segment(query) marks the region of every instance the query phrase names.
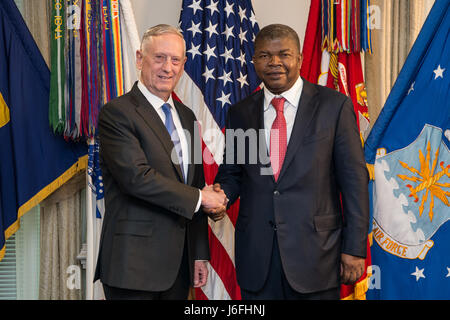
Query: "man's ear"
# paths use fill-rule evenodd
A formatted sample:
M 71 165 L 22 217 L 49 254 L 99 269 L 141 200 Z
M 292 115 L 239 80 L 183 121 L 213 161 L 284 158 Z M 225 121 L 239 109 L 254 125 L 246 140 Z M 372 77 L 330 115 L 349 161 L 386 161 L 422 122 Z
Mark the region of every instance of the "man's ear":
M 299 65 L 300 69 L 301 69 L 303 61 L 303 57 L 301 52 L 299 55 Z
M 143 57 L 143 54 L 141 50 L 137 50 L 136 53 L 136 68 L 139 70 L 141 70 Z

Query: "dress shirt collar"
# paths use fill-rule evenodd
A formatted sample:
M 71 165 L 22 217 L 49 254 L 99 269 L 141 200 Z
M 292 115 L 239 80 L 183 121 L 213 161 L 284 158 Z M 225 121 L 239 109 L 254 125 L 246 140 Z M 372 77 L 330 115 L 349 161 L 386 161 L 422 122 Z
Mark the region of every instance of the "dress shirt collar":
M 264 88 L 264 93 L 265 101 L 264 105 L 265 107 L 264 111 L 268 111 L 267 110 L 271 104 L 272 99 L 275 97 L 284 97 L 289 103 L 291 105 L 295 108 L 297 108 L 302 91 L 303 85 L 303 81 L 300 75 L 292 87 L 288 90 L 284 92 L 279 95 L 275 95 L 271 92 L 265 87 Z
M 171 95 L 170 95 L 168 100 L 166 101 L 163 100 L 149 91 L 141 81 L 139 79 L 137 86 L 148 101 L 155 109 L 155 110 L 159 111 L 164 103 L 166 103 L 170 104 L 173 109 L 174 105 L 173 100 Z

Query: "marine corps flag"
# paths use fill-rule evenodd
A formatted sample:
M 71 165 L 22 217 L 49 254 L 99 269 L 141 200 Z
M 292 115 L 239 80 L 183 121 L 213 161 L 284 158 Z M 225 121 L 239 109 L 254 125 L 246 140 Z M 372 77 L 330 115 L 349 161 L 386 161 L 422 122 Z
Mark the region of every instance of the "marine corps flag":
M 370 33 L 367 26 L 367 20 L 363 18 L 369 4 L 366 0 L 349 1 L 345 0 L 312 0 L 311 4 L 303 49 L 303 61 L 300 73 L 306 80 L 334 89 L 346 95 L 352 99 L 362 143 L 364 143 L 369 127 L 368 109 L 361 60 L 361 51 L 370 50 Z M 365 299 L 370 274 L 366 271 L 355 285 L 341 285 L 341 299 Z M 369 240 L 365 265 L 367 270 L 371 263 Z
M 436 0 L 420 33 L 365 144 L 365 153 L 366 161 L 372 168 L 374 180 L 371 181 L 369 190 L 372 194 L 373 230 L 372 261 L 373 265 L 373 274 L 367 295 L 368 299 L 450 299 L 450 104 L 450 72 L 450 2 L 446 0 Z
M 50 72 L 23 19 L 13 0 L 1 0 L 0 5 L 0 165 L 0 259 L 4 257 L 6 240 L 19 229 L 19 218 L 30 209 L 67 181 L 76 173 L 86 167 L 87 157 L 81 157 L 87 153 L 85 144 L 80 145 L 66 142 L 61 136 L 55 136 L 48 124 L 48 109 L 50 78 Z

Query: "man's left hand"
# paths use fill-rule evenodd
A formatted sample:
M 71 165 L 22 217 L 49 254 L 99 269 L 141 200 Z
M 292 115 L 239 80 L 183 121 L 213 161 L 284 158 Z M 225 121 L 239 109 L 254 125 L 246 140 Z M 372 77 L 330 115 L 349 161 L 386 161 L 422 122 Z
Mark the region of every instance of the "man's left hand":
M 194 265 L 194 288 L 201 287 L 202 287 L 207 284 L 208 270 L 206 265 L 206 261 L 195 260 Z
M 340 274 L 341 278 L 341 283 L 346 285 L 350 285 L 356 283 L 364 273 L 365 263 L 365 258 L 358 257 L 342 253 L 341 256 L 341 270 Z
M 216 184 L 208 186 L 207 186 L 202 190 L 210 190 L 225 195 L 225 200 L 222 205 L 215 208 L 209 208 L 203 207 L 203 211 L 215 222 L 220 220 L 223 219 L 226 213 L 227 205 L 228 201 L 229 201 L 224 192 L 221 188 L 220 184 L 216 183 Z

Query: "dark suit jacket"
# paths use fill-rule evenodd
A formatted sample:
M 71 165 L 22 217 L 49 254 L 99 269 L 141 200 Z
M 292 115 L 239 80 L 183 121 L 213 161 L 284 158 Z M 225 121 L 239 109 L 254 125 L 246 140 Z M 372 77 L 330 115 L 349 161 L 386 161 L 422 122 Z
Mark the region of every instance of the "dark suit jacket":
M 130 92 L 107 103 L 101 110 L 99 117 L 99 128 L 101 163 L 105 185 L 105 214 L 95 279 L 100 279 L 104 283 L 114 287 L 148 291 L 164 291 L 171 287 L 176 278 L 181 262 L 186 238 L 192 277 L 193 260 L 209 260 L 207 216 L 201 211 L 194 213 L 199 197 L 198 189 L 204 186 L 203 165 L 189 161 L 187 184 L 184 183 L 180 167 L 172 162 L 170 157 L 173 145 L 165 126 L 157 113 L 135 84 Z M 191 140 L 187 137 L 189 146 L 194 146 L 195 116 L 189 108 L 174 100 L 183 128 L 189 131 Z M 191 161 L 194 153 L 190 149 Z
M 259 135 L 256 146 L 247 139 L 245 145 L 245 164 L 237 164 L 236 150 L 238 143 L 236 138 L 231 151 L 227 142 L 223 163 L 214 182 L 220 183 L 232 204 L 240 195 L 240 209 L 235 230 L 235 259 L 238 284 L 248 291 L 257 291 L 261 289 L 268 273 L 272 249 L 274 230 L 276 229 L 283 268 L 290 285 L 298 292 L 307 293 L 339 287 L 340 254 L 345 253 L 365 258 L 369 220 L 368 189 L 368 175 L 352 103 L 346 96 L 328 88 L 312 84 L 304 80 L 304 84 L 293 129 L 280 175 L 276 183 L 272 175 L 263 175 L 261 170 L 266 170 L 270 166 L 264 134 Z M 230 108 L 227 117 L 226 129 L 264 129 L 263 109 L 264 91 L 260 90 Z M 257 163 L 250 164 L 249 149 L 258 146 L 259 155 Z M 234 164 L 226 160 L 228 154 L 229 160 L 234 158 Z M 342 207 L 339 199 L 342 193 Z

